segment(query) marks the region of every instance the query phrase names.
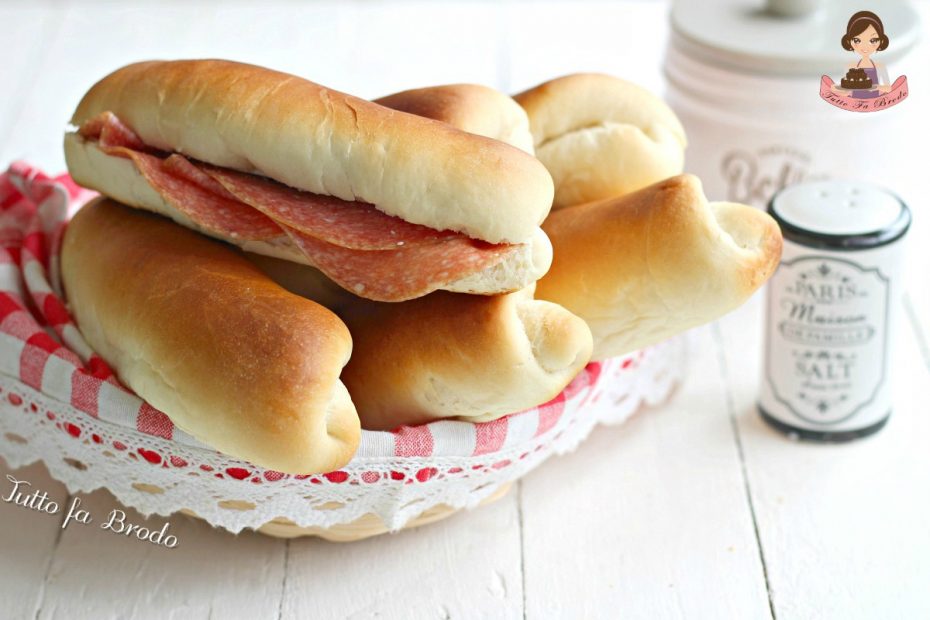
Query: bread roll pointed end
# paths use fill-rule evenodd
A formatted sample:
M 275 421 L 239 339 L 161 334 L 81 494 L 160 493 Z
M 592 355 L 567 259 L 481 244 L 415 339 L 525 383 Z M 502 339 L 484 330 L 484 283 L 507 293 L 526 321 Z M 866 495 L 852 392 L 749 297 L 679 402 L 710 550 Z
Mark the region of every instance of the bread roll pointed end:
M 783 243 L 779 227 L 771 217 L 756 208 L 733 203 L 707 203 L 699 180 L 692 175 L 679 175 L 622 197 L 567 208 L 553 213 L 543 226 L 554 246 L 554 262 L 548 274 L 537 285 L 537 297 L 558 303 L 587 321 L 594 335 L 594 360 L 624 354 L 662 340 L 687 329 L 710 321 L 740 306 L 773 274 L 779 260 Z
M 591 333 L 584 321 L 555 304 L 533 299 L 531 287 L 511 294 L 491 297 L 438 293 L 402 304 L 359 303 L 343 309 L 342 315 L 354 335 L 355 351 L 343 374 L 365 428 L 381 430 L 455 416 L 472 421 L 487 421 L 541 404 L 556 396 L 588 363 L 592 349 Z

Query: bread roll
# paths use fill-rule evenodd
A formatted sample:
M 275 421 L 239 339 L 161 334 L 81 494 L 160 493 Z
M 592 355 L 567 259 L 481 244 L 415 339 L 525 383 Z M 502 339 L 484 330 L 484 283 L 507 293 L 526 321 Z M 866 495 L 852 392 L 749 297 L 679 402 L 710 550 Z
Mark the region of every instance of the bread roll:
M 682 174 L 623 197 L 566 208 L 552 214 L 543 226 L 555 246 L 552 270 L 537 284 L 536 297 L 560 304 L 586 321 L 593 332 L 595 360 L 616 356 L 653 344 L 684 330 L 712 320 L 739 306 L 772 275 L 779 262 L 782 244 L 781 232 L 773 219 L 759 209 L 732 203 L 707 203 L 698 178 Z
M 589 361 L 592 344 L 590 331 L 583 321 L 556 304 L 532 299 L 532 287 L 512 294 L 489 297 L 439 293 L 395 305 L 362 300 L 342 307 L 341 314 L 353 335 L 354 351 L 342 377 L 355 403 L 365 429 L 387 429 L 455 416 L 473 421 L 485 421 L 541 404 L 556 396 Z
M 359 298 L 333 284 L 317 270 L 284 261 L 247 253 L 247 257 L 286 289 L 326 305 L 346 321 L 353 338 L 353 354 L 341 377 L 353 398 L 364 428 L 382 430 L 454 416 L 473 421 L 485 421 L 541 404 L 556 396 L 589 361 L 592 347 L 591 333 L 585 322 L 557 304 L 533 299 L 533 286 L 508 295 L 484 296 L 438 293 L 402 303 L 379 303 Z
M 121 68 L 102 79 L 83 97 L 71 121 L 76 126 L 104 112 L 111 111 L 151 147 L 181 153 L 201 161 L 246 172 L 262 174 L 297 189 L 370 203 L 386 213 L 440 230 L 451 229 L 491 243 L 523 243 L 531 238 L 551 207 L 553 187 L 546 169 L 534 158 L 506 144 L 464 132 L 438 122 L 397 111 L 332 90 L 294 76 L 250 65 L 216 59 L 137 63 Z
M 354 455 L 360 439 L 359 419 L 339 374 L 351 354 L 351 340 L 347 328 L 334 314 L 317 304 L 283 290 L 233 250 L 165 220 L 107 200 L 96 200 L 80 210 L 66 229 L 61 256 L 62 276 L 71 312 L 87 342 L 113 367 L 121 381 L 153 406 L 166 413 L 178 427 L 224 453 L 253 462 L 259 466 L 294 474 L 332 471 L 346 464 Z
M 533 155 L 533 138 L 529 129 L 529 120 L 523 108 L 507 95 L 489 87 L 475 84 L 454 84 L 413 89 L 375 99 L 375 103 L 397 110 L 444 122 L 466 132 L 502 141 Z
M 514 97 L 527 112 L 534 141 L 536 155 L 545 165 L 554 179 L 556 190 L 553 208 L 559 208 L 617 196 L 637 190 L 682 172 L 686 142 L 684 131 L 676 116 L 663 101 L 641 87 L 611 76 L 599 74 L 574 74 L 543 83 Z

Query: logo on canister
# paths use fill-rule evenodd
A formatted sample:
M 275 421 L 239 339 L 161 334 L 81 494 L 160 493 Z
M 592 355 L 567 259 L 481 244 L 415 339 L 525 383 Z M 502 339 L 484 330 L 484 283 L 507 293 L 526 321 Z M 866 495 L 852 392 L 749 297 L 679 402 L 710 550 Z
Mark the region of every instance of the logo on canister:
M 875 54 L 889 48 L 890 39 L 879 16 L 871 11 L 858 11 L 849 19 L 845 33 L 840 40 L 843 49 L 855 53 L 857 59 L 849 64 L 844 77 L 837 83 L 827 75 L 821 77 L 820 95 L 823 100 L 838 108 L 855 112 L 875 112 L 895 106 L 907 98 L 909 90 L 906 76 L 900 76 L 892 82 L 884 65 L 873 58 Z
M 785 239 L 782 261 L 768 288 L 765 359 L 759 406 L 762 416 L 779 430 L 808 439 L 841 441 L 873 433 L 883 426 L 891 412 L 891 388 L 888 371 L 892 330 L 897 301 L 902 239 L 910 223 L 910 211 L 896 196 L 880 188 L 859 182 L 826 181 L 792 186 L 774 196 L 768 211 L 780 223 Z

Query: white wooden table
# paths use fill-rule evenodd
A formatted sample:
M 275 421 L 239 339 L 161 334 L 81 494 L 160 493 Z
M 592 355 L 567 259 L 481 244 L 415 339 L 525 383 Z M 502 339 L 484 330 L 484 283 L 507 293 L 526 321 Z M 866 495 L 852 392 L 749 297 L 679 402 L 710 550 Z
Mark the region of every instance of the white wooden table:
M 888 427 L 873 438 L 838 447 L 791 443 L 767 428 L 755 412 L 760 356 L 761 305 L 759 297 L 732 315 L 696 333 L 691 375 L 666 406 L 640 414 L 623 427 L 599 428 L 576 453 L 547 462 L 496 504 L 420 529 L 345 546 L 313 540 L 280 541 L 249 533 L 235 537 L 181 516 L 170 519 L 181 546 L 170 551 L 89 528 L 58 529 L 60 521 L 0 502 L 0 616 L 12 618 L 521 618 L 930 618 L 930 312 L 928 200 L 913 190 L 912 272 L 894 367 L 898 380 L 897 406 Z M 129 8 L 118 2 L 0 4 L 6 52 L 0 71 L 0 166 L 23 157 L 53 172 L 64 169 L 60 143 L 67 119 L 81 94 L 96 78 L 129 61 L 157 57 L 225 57 L 274 66 L 368 98 L 415 86 L 463 81 L 487 83 L 510 93 L 559 74 L 580 70 L 612 71 L 660 92 L 666 9 L 663 3 L 361 2 L 211 4 L 165 3 Z M 37 465 L 15 473 L 65 503 L 68 492 Z M 890 153 L 921 175 L 919 157 L 930 137 L 924 133 L 910 153 Z M 106 514 L 116 503 L 108 493 L 98 491 L 84 498 L 92 513 Z M 910 75 L 914 106 L 926 106 L 930 79 Z

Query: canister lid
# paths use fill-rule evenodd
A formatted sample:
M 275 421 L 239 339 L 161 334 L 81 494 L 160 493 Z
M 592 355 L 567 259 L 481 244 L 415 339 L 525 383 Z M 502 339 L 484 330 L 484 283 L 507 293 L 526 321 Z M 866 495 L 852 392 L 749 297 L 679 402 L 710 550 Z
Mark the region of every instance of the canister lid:
M 895 194 L 877 185 L 858 181 L 828 180 L 791 185 L 775 195 L 770 203 L 769 212 L 781 225 L 785 237 L 795 242 L 814 247 L 849 249 L 862 249 L 892 242 L 905 233 L 911 221 L 909 210 Z
M 676 0 L 671 13 L 672 42 L 687 54 L 710 64 L 756 73 L 792 75 L 818 75 L 834 73 L 848 64 L 854 54 L 842 48 L 841 39 L 851 16 L 862 9 L 872 10 L 879 16 L 891 41 L 888 49 L 878 53 L 876 58 L 883 63 L 892 63 L 907 53 L 918 40 L 920 31 L 919 16 L 911 3 L 904 0 L 884 0 L 880 3 L 856 0 L 687 0 Z

